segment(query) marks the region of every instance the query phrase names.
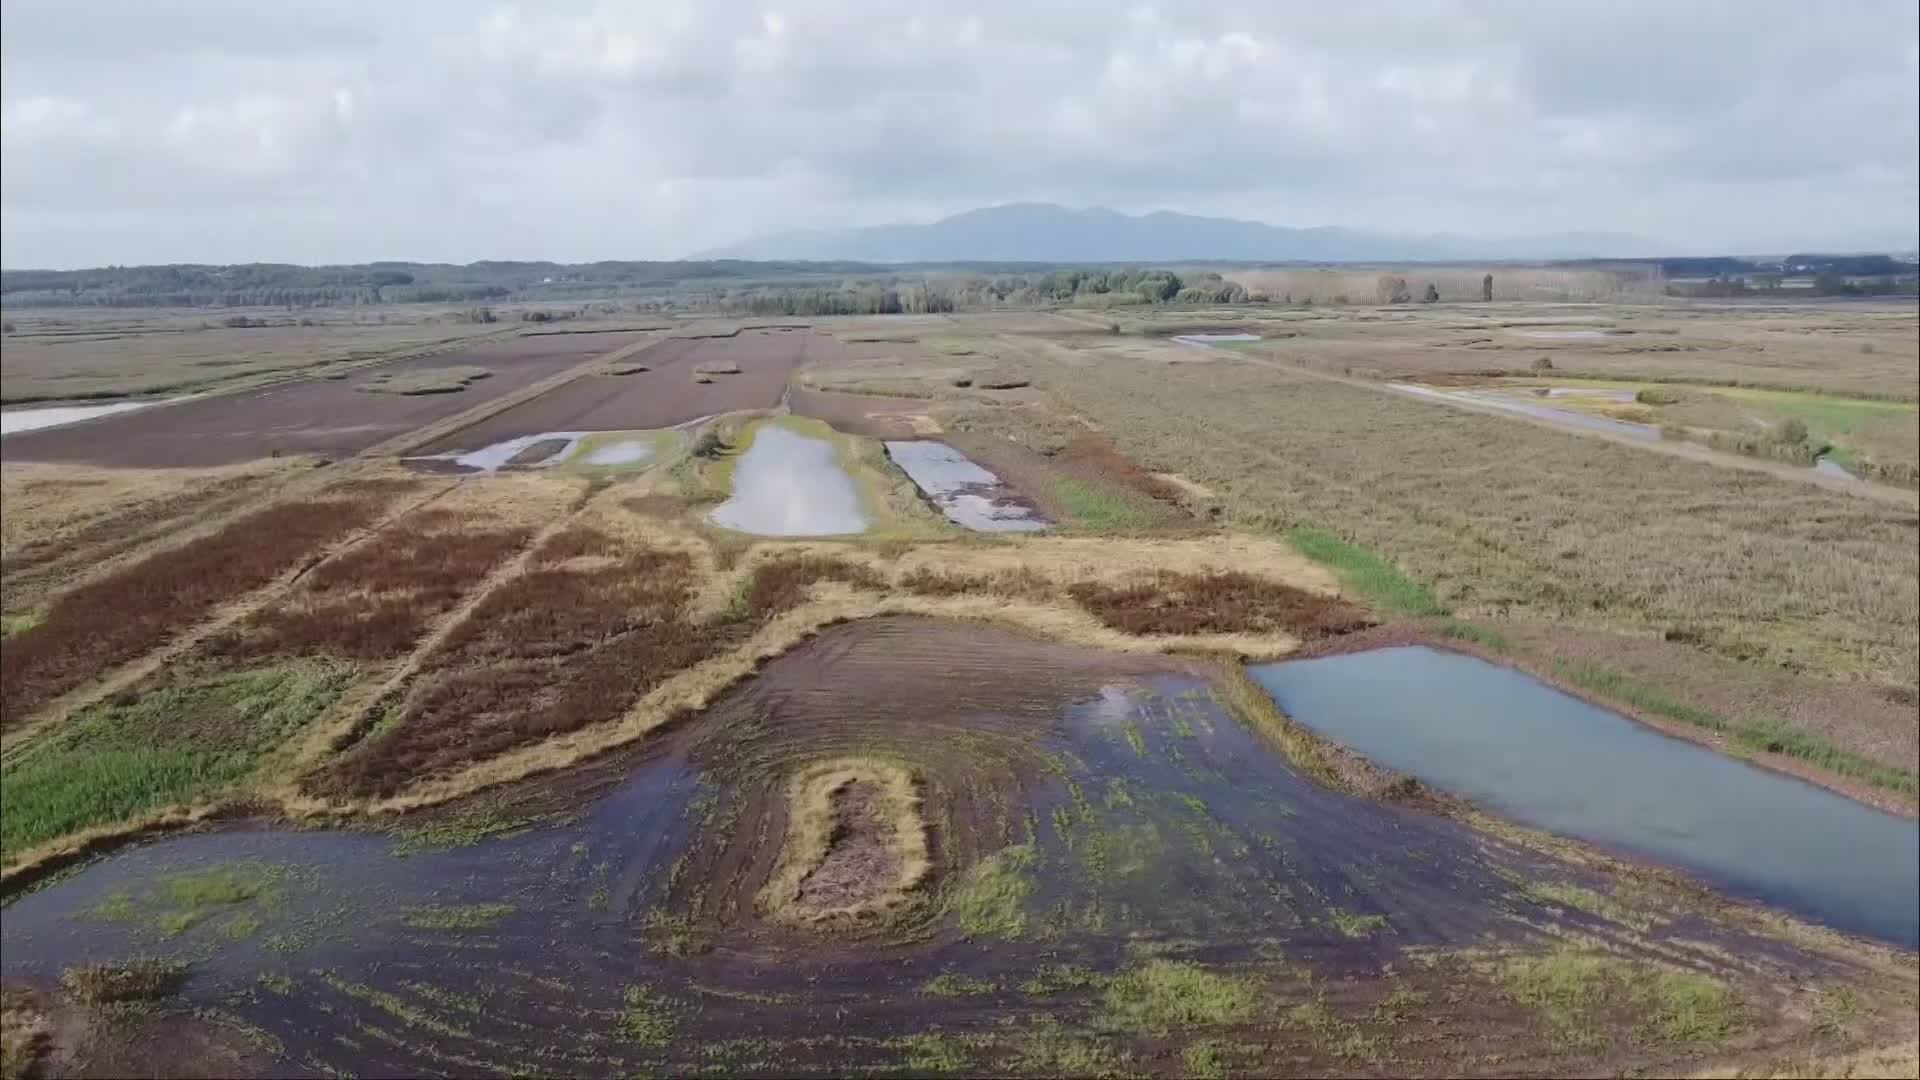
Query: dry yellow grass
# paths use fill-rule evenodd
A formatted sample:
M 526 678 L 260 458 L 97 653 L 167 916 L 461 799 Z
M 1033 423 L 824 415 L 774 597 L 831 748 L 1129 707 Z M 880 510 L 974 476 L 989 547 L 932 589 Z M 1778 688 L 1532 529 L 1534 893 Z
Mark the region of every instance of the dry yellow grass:
M 776 920 L 809 925 L 866 921 L 882 917 L 909 902 L 930 868 L 925 825 L 919 813 L 919 797 L 911 772 L 897 763 L 867 756 L 816 762 L 793 775 L 786 788 L 788 830 L 778 864 L 759 895 L 760 910 Z M 887 834 L 883 841 L 894 863 L 891 877 L 873 882 L 869 890 L 846 902 L 828 906 L 809 900 L 804 891 L 810 877 L 825 864 L 833 847 L 839 816 L 836 804 L 855 783 L 869 785 L 876 790 L 879 814 Z
M 159 469 L 112 469 L 81 465 L 9 462 L 0 467 L 0 499 L 6 510 L 0 517 L 0 556 L 11 558 L 27 547 L 69 541 L 89 528 L 112 520 L 158 510 L 170 502 L 201 498 L 211 490 L 230 490 L 272 477 L 289 475 L 312 467 L 310 461 L 288 457 L 199 470 Z

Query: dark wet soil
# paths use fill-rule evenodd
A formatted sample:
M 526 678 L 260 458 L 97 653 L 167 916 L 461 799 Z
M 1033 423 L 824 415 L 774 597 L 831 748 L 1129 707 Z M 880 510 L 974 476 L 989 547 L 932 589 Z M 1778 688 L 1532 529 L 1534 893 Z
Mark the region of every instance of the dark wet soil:
M 92 423 L 8 436 L 8 460 L 78 462 L 112 466 L 195 467 L 227 464 L 277 455 L 349 456 L 384 441 L 513 392 L 598 355 L 613 352 L 639 339 L 635 334 L 594 334 L 516 339 L 356 370 L 352 380 L 307 379 L 239 393 L 199 398 L 102 419 Z M 400 376 L 413 371 L 471 365 L 491 373 L 459 393 L 410 396 L 360 393 L 353 387 L 373 374 Z M 522 434 L 566 429 L 564 425 L 547 425 Z
M 913 422 L 913 417 L 926 415 L 933 404 L 930 400 L 815 390 L 796 386 L 789 392 L 789 406 L 796 415 L 823 420 L 838 430 L 851 434 L 880 439 L 910 439 L 922 436 Z
M 643 746 L 407 822 L 405 835 L 245 826 L 163 839 L 122 852 L 12 902 L 5 915 L 0 975 L 49 986 L 64 966 L 143 954 L 191 961 L 186 1003 L 222 1011 L 268 1035 L 274 1073 L 439 1074 L 823 1073 L 1190 1074 L 1189 1042 L 1217 1039 L 1238 1072 L 1484 1072 L 1483 1052 L 1524 1073 L 1658 1068 L 1692 1053 L 1622 1042 L 1619 1052 L 1556 1047 L 1533 1012 L 1511 1002 L 1453 950 L 1544 949 L 1574 933 L 1629 954 L 1656 948 L 1689 964 L 1830 977 L 1837 962 L 1671 904 L 1634 926 L 1542 893 L 1545 886 L 1606 891 L 1605 878 L 1417 809 L 1344 795 L 1308 781 L 1218 702 L 1196 670 L 1164 657 L 1115 656 L 962 623 L 891 617 L 842 626 L 773 661 L 701 715 L 685 717 Z M 879 933 L 841 941 L 764 921 L 754 906 L 785 838 L 785 784 L 798 766 L 853 755 L 889 757 L 920 777 L 934 883 L 924 903 Z M 1153 963 L 1252 982 L 1250 1011 L 1157 1033 L 1128 1018 L 1111 981 Z M 810 888 L 851 890 L 881 874 L 866 796 L 843 798 L 841 844 Z M 1407 1026 L 1385 1013 L 1393 996 L 1428 1003 Z M 1368 1046 L 1374 1063 L 1341 1055 Z
M 872 781 L 852 780 L 833 793 L 834 827 L 825 860 L 802 880 L 796 907 L 802 916 L 845 908 L 873 898 L 897 882 L 902 863 L 894 841 L 894 824 L 886 817 L 882 794 Z
M 469 427 L 426 449 L 427 453 L 469 451 L 510 439 L 550 431 L 608 431 L 661 429 L 729 411 L 775 408 L 780 403 L 793 369 L 811 356 L 838 354 L 839 342 L 815 333 L 750 330 L 726 338 L 664 338 L 631 358 L 650 370 L 624 375 L 588 375 Z M 740 372 L 696 383 L 698 369 L 737 366 Z

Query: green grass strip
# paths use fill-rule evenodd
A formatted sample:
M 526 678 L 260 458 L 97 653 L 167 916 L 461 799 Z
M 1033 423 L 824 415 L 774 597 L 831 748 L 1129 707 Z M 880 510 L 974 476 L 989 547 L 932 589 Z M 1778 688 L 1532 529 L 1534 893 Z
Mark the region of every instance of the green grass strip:
M 1752 719 L 1736 722 L 1678 701 L 1657 688 L 1601 664 L 1556 661 L 1556 670 L 1573 685 L 1605 698 L 1620 701 L 1666 719 L 1730 735 L 1735 745 L 1754 752 L 1772 753 L 1794 758 L 1879 788 L 1908 795 L 1920 794 L 1920 774 L 1876 761 L 1830 743 L 1820 736 L 1791 728 L 1777 721 Z
M 1446 615 L 1449 611 L 1428 588 L 1408 578 L 1387 560 L 1324 529 L 1299 524 L 1289 531 L 1288 537 L 1293 546 L 1305 556 L 1332 569 L 1343 585 L 1365 596 L 1387 610 L 1399 615 L 1418 616 Z

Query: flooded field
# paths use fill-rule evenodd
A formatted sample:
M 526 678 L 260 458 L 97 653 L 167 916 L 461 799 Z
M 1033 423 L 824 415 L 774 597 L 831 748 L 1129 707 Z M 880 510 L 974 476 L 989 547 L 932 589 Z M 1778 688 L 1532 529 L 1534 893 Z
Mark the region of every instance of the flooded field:
M 493 472 L 511 466 L 525 466 L 546 464 L 561 460 L 573 452 L 580 442 L 593 433 L 582 431 L 554 431 L 537 433 L 501 441 L 468 452 L 421 456 L 417 461 L 445 461 L 464 469 L 486 472 Z
M 162 399 L 119 402 L 109 404 L 35 407 L 0 410 L 0 436 L 62 426 L 86 420 L 144 408 L 165 403 Z
M 861 533 L 871 524 L 854 482 L 837 460 L 835 446 L 827 440 L 802 435 L 775 423 L 764 423 L 755 428 L 752 443 L 733 467 L 731 497 L 712 512 L 711 519 L 717 524 L 743 532 L 767 536 L 825 536 Z
M 631 439 L 621 439 L 606 442 L 590 450 L 581 457 L 582 463 L 591 466 L 619 466 L 639 464 L 653 458 L 655 448 L 646 441 Z
M 1241 332 L 1224 332 L 1222 333 L 1197 333 L 1174 335 L 1171 340 L 1192 345 L 1205 346 L 1241 342 L 1255 342 L 1263 339 L 1260 335 Z
M 1012 491 L 995 475 L 944 443 L 928 441 L 890 441 L 885 444 L 889 456 L 942 511 L 951 520 L 967 528 L 984 532 L 1025 532 L 1043 530 L 1049 525 L 1032 505 Z
M 74 964 L 153 955 L 190 964 L 182 992 L 197 1017 L 243 1033 L 279 1074 L 823 1072 L 1189 1073 L 1197 1041 L 1238 1071 L 1351 1068 L 1355 1053 L 1417 1071 L 1524 1043 L 1537 1021 L 1483 983 L 1484 1008 L 1403 1031 L 1396 1010 L 1441 992 L 1474 993 L 1475 968 L 1434 961 L 1450 948 L 1546 947 L 1544 932 L 1613 935 L 1624 957 L 1638 949 L 1610 919 L 1566 904 L 1595 883 L 1582 873 L 1420 810 L 1337 793 L 1304 778 L 1221 704 L 1206 682 L 1167 660 L 1119 657 L 948 623 L 886 618 L 836 630 L 780 660 L 650 750 L 600 767 L 586 806 L 448 817 L 395 834 L 238 828 L 156 841 L 111 857 L 10 904 L 4 926 L 4 970 L 11 983 L 45 986 Z M 760 899 L 786 833 L 788 780 L 808 765 L 851 755 L 905 769 L 917 782 L 931 870 L 904 910 L 888 922 L 821 934 L 769 919 Z M 1703 965 L 1750 944 L 1746 935 L 1673 911 L 1652 932 L 1664 953 Z M 1761 963 L 1824 973 L 1830 964 L 1776 943 Z M 901 692 L 915 693 L 913 723 L 900 721 Z
M 417 465 L 430 468 L 441 467 L 489 473 L 507 469 L 542 468 L 566 468 L 596 470 L 626 469 L 650 464 L 670 455 L 680 436 L 671 432 L 545 431 L 508 439 L 472 450 L 425 455 L 408 459 Z
M 1751 896 L 1849 931 L 1866 933 L 1910 947 L 1920 941 L 1920 824 L 1683 741 L 1672 739 L 1517 673 L 1477 659 L 1418 646 L 1254 667 L 1253 674 L 1288 716 L 1388 767 L 1407 772 L 1504 816 L 1690 870 L 1736 895 Z
M 662 429 L 730 411 L 778 407 L 793 369 L 812 355 L 838 355 L 840 343 L 824 335 L 798 331 L 752 330 L 721 338 L 664 338 L 629 359 L 646 370 L 620 375 L 587 375 L 457 433 L 430 449 L 438 453 L 473 450 L 479 446 L 550 430 L 615 431 Z M 701 369 L 725 370 L 730 373 L 703 374 Z
M 47 429 L 10 436 L 6 448 L 9 459 L 149 467 L 215 466 L 278 455 L 346 456 L 523 388 L 598 355 L 611 352 L 641 339 L 638 333 L 604 333 L 514 339 L 344 372 L 340 378 L 309 378 L 243 392 L 194 398 L 161 409 L 137 410 L 82 425 Z M 490 374 L 458 392 L 409 395 L 363 393 L 355 387 L 374 376 L 401 378 L 411 373 L 452 367 L 482 368 Z M 442 449 L 469 451 L 499 440 L 490 438 L 483 443 Z

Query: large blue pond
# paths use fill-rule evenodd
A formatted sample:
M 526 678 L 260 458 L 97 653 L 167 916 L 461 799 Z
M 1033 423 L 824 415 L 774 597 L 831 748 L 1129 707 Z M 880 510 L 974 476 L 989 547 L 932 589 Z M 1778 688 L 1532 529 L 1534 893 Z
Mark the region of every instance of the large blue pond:
M 1257 666 L 1251 672 L 1288 716 L 1339 744 L 1511 819 L 1692 872 L 1724 890 L 1778 906 L 1826 924 L 1912 947 L 1920 941 L 1920 824 L 1658 732 L 1492 663 L 1422 647 L 1407 647 Z

